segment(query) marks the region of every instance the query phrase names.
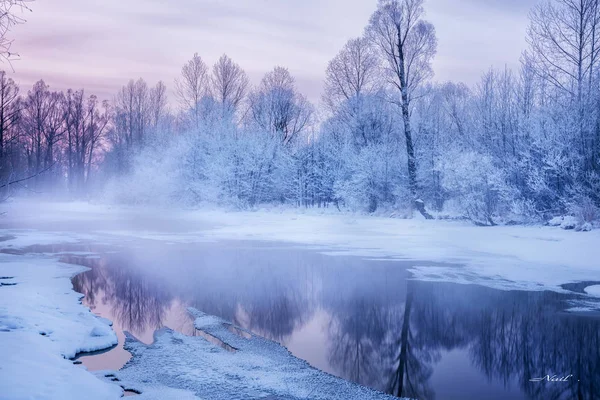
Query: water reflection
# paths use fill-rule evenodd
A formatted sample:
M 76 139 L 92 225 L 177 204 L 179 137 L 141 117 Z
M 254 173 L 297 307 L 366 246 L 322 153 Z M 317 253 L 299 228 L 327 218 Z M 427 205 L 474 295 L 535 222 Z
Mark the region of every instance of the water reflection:
M 444 399 L 463 398 L 600 399 L 600 323 L 598 318 L 569 315 L 561 312 L 569 296 L 555 293 L 498 291 L 477 286 L 411 281 L 405 267 L 413 264 L 385 261 L 367 261 L 349 257 L 333 257 L 295 248 L 238 243 L 212 243 L 131 248 L 114 253 L 103 253 L 99 259 L 70 256 L 67 261 L 89 266 L 93 269 L 74 278 L 75 289 L 85 295 L 85 302 L 94 310 L 115 321 L 115 329 L 128 331 L 149 342 L 155 329 L 165 326 L 190 334 L 195 332 L 184 307 L 193 306 L 284 344 L 297 356 L 328 372 L 395 395 L 423 399 Z M 568 382 L 533 382 L 529 379 L 548 375 L 574 375 Z
M 156 280 L 136 269 L 127 267 L 128 263 L 124 256 L 119 254 L 112 254 L 99 259 L 76 257 L 72 256 L 63 258 L 68 262 L 82 264 L 92 268 L 89 272 L 77 275 L 73 280 L 75 290 L 84 294 L 86 304 L 93 311 L 97 309 L 99 302 L 110 304 L 112 317 L 117 320 L 123 329 L 135 335 L 151 330 L 156 330 L 164 326 L 164 320 L 173 300 L 171 293 L 162 285 L 160 280 Z

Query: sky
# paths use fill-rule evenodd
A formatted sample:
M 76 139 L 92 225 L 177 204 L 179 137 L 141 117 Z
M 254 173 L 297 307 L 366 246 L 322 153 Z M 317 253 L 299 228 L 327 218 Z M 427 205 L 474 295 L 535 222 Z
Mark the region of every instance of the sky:
M 160 79 L 171 89 L 185 62 L 196 52 L 211 66 L 224 52 L 246 70 L 253 84 L 257 84 L 265 73 L 277 65 L 286 66 L 296 79 L 299 88 L 315 104 L 320 99 L 327 62 L 337 54 L 347 40 L 361 36 L 378 0 L 104 0 L 37 0 L 31 4 L 32 12 L 25 15 L 27 23 L 13 29 L 13 48 L 22 58 L 14 63 L 12 77 L 27 88 L 42 77 L 52 89 L 83 88 L 103 99 L 110 99 L 129 79 L 142 77 L 152 86 Z M 437 81 L 461 81 L 473 86 L 489 67 L 518 67 L 520 54 L 526 47 L 525 38 L 528 11 L 538 0 L 425 0 L 426 19 L 435 24 L 438 40 L 438 52 L 433 65 Z

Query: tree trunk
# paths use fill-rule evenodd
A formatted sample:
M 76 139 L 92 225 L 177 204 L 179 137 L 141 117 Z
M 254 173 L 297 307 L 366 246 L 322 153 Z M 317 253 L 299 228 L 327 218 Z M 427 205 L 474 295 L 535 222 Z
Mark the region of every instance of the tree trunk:
M 408 166 L 409 188 L 412 198 L 412 206 L 418 210 L 426 219 L 433 219 L 432 215 L 426 212 L 424 204 L 418 197 L 417 172 L 417 166 L 415 153 L 412 136 L 410 117 L 408 91 L 404 63 L 404 56 L 402 44 L 399 36 L 398 40 L 399 60 L 399 75 L 401 94 L 401 107 L 404 126 Z
M 410 317 L 412 308 L 413 296 L 412 288 L 411 290 L 410 286 L 407 290 L 407 296 L 405 304 L 403 321 L 400 344 L 401 344 L 397 374 L 397 390 L 393 394 L 398 397 L 402 397 L 404 388 L 404 381 L 406 374 L 408 355 L 408 345 L 410 329 Z
M 412 133 L 410 120 L 409 103 L 404 61 L 404 55 L 402 45 L 399 38 L 398 48 L 399 50 L 399 75 L 401 95 L 401 107 L 404 126 L 408 164 L 409 188 L 414 201 L 417 199 L 417 179 L 416 175 L 417 169 L 414 148 L 412 137 Z

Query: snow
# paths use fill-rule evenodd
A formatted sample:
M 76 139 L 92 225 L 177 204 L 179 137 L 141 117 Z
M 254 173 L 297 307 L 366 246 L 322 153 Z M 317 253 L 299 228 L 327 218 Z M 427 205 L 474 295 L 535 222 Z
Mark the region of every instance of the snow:
M 81 234 L 77 235 L 61 232 L 43 232 L 35 230 L 28 230 L 12 229 L 2 231 L 5 238 L 4 242 L 1 246 L 5 248 L 20 249 L 35 245 L 45 245 L 58 244 L 75 243 L 85 238 Z
M 575 217 L 571 216 L 565 216 L 563 219 L 562 223 L 560 225 L 561 228 L 567 230 L 574 229 L 578 226 L 579 222 L 578 221 Z
M 113 346 L 118 341 L 107 320 L 96 318 L 87 308 L 80 304 L 80 295 L 72 290 L 70 278 L 86 268 L 59 263 L 49 258 L 0 254 L 0 322 L 0 384 L 2 388 L 0 398 L 13 399 L 70 399 L 81 398 L 83 392 L 88 399 L 118 398 L 123 391 L 119 386 L 105 383 L 85 371 L 82 367 L 74 365 L 68 358 L 72 358 L 79 352 L 100 350 Z
M 216 400 L 243 399 L 362 399 L 392 399 L 393 397 L 321 372 L 311 367 L 304 361 L 293 357 L 285 348 L 274 342 L 253 335 L 248 339 L 233 333 L 227 329 L 227 323 L 215 317 L 190 309 L 196 317 L 195 326 L 236 349 L 235 353 L 230 352 L 208 341 L 201 336 L 189 337 L 165 328 L 155 333 L 155 342 L 149 346 L 128 336 L 124 347 L 134 355 L 122 370 L 114 373 L 121 385 L 144 393 L 159 390 L 167 386 L 185 388 L 200 397 Z M 160 373 L 156 373 L 156 365 L 161 365 Z
M 591 296 L 600 297 L 600 285 L 592 285 L 594 286 L 589 286 L 584 289 L 585 292 Z
M 600 269 L 596 261 L 600 259 L 600 234 L 598 230 L 587 232 L 566 231 L 560 228 L 537 226 L 511 226 L 477 227 L 465 222 L 417 220 L 405 220 L 343 214 L 300 214 L 289 212 L 272 213 L 268 212 L 239 212 L 235 213 L 199 211 L 193 214 L 195 218 L 215 224 L 220 221 L 221 226 L 206 230 L 206 235 L 218 239 L 233 239 L 283 241 L 316 246 L 327 249 L 328 254 L 349 254 L 374 258 L 388 257 L 430 262 L 454 263 L 443 267 L 415 266 L 413 271 L 418 279 L 437 280 L 461 283 L 476 283 L 500 289 L 546 290 L 563 291 L 561 284 L 586 280 L 600 279 Z
M 0 399 L 14 400 L 25 399 L 80 399 L 84 394 L 86 399 L 113 399 L 121 396 L 122 390 L 119 386 L 103 382 L 79 366 L 74 365 L 60 355 L 60 349 L 53 342 L 33 331 L 14 330 L 7 332 L 0 332 L 0 352 L 2 356 L 0 363 Z
M 563 222 L 564 217 L 560 216 L 556 216 L 558 217 L 554 217 L 548 221 L 548 225 L 551 226 L 560 226 Z

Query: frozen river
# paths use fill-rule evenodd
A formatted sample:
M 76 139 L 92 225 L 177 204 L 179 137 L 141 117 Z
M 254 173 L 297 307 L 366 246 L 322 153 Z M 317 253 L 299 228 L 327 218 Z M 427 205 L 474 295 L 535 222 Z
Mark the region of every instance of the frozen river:
M 414 262 L 364 259 L 350 256 L 329 256 L 305 249 L 277 243 L 226 241 L 185 244 L 162 244 L 134 241 L 124 246 L 103 246 L 87 244 L 40 247 L 38 251 L 62 252 L 61 260 L 86 266 L 92 269 L 73 278 L 74 289 L 85 295 L 83 302 L 98 315 L 113 320 L 120 344 L 108 352 L 79 358 L 91 370 L 120 369 L 132 356 L 123 348 L 124 330 L 146 344 L 152 343 L 154 332 L 164 326 L 187 335 L 207 335 L 195 328 L 187 307 L 192 307 L 225 320 L 285 346 L 296 356 L 329 373 L 398 396 L 400 376 L 403 380 L 402 395 L 422 399 L 459 399 L 466 398 L 507 399 L 549 399 L 563 391 L 565 400 L 579 392 L 590 394 L 600 389 L 599 340 L 600 320 L 595 317 L 568 314 L 563 311 L 576 296 L 540 291 L 503 291 L 472 285 L 411 280 L 407 270 Z M 578 376 L 569 382 L 551 383 L 529 382 L 548 373 Z M 90 252 L 98 255 L 93 257 L 81 255 Z
M 416 279 L 413 271 L 434 270 L 462 271 L 461 262 L 419 261 L 379 256 L 343 255 L 338 247 L 310 246 L 281 241 L 225 239 L 199 233 L 197 224 L 190 220 L 167 224 L 168 218 L 117 217 L 87 221 L 45 222 L 9 223 L 3 231 L 2 253 L 18 264 L 19 257 L 30 259 L 53 259 L 90 269 L 71 278 L 74 290 L 84 295 L 82 302 L 97 315 L 112 321 L 119 344 L 92 354 L 79 354 L 75 360 L 91 371 L 121 370 L 124 378 L 138 375 L 140 366 L 132 361 L 131 349 L 146 367 L 162 368 L 160 353 L 140 352 L 134 342 L 152 346 L 162 327 L 195 338 L 237 358 L 247 350 L 234 344 L 253 340 L 251 334 L 280 343 L 299 359 L 324 372 L 389 394 L 420 399 L 596 399 L 600 391 L 600 319 L 597 312 L 568 313 L 582 304 L 598 304 L 583 291 L 597 280 L 567 282 L 558 290 L 502 290 L 484 282 L 496 279 L 481 277 L 467 284 L 439 279 Z M 225 321 L 231 334 L 238 338 L 230 342 L 204 328 L 187 309 L 191 308 Z M 125 344 L 125 332 L 130 333 L 129 345 Z M 156 344 L 169 354 L 169 346 Z M 171 387 L 169 379 L 159 382 Z M 211 223 L 201 229 L 210 230 Z

